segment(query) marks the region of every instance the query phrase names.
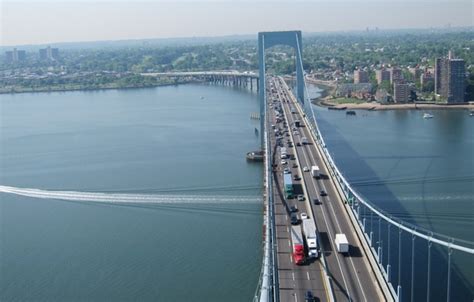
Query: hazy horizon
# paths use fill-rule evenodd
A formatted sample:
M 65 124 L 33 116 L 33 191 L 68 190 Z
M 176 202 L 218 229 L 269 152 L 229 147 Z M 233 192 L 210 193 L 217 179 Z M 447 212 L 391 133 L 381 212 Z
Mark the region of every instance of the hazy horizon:
M 0 4 L 2 20 L 0 46 L 36 45 L 73 42 L 83 42 L 178 38 L 240 36 L 253 35 L 260 31 L 291 30 L 297 29 L 310 33 L 365 30 L 368 26 L 371 30 L 377 27 L 382 30 L 393 29 L 436 28 L 473 26 L 473 5 L 471 1 L 462 0 L 452 1 L 433 1 L 419 0 L 412 2 L 403 0 L 361 1 L 299 1 L 295 2 L 258 0 L 253 2 L 245 1 L 216 0 L 212 1 L 175 1 L 148 0 L 135 3 L 127 3 L 123 1 L 103 0 L 99 2 L 90 0 L 77 0 L 68 3 L 52 0 L 47 2 L 30 0 L 18 2 L 9 0 Z

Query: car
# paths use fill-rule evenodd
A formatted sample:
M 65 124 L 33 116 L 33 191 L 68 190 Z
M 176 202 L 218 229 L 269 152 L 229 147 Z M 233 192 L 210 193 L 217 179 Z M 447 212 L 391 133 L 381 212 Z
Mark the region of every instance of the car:
M 305 294 L 305 302 L 314 302 L 314 297 L 312 292 L 308 290 Z
M 284 174 L 290 174 L 291 172 L 289 168 L 285 168 L 284 170 Z
M 305 199 L 305 198 L 303 194 L 299 194 L 297 197 L 298 201 L 304 201 Z
M 299 142 L 296 143 L 297 146 L 301 146 L 301 143 Z
M 313 204 L 317 205 L 318 203 L 319 205 L 320 201 L 318 198 L 314 198 L 313 200 Z
M 294 136 L 295 135 L 299 135 L 299 132 L 297 131 L 293 131 Z
M 294 180 L 296 181 L 301 179 L 296 173 L 293 177 Z
M 284 165 L 288 164 L 287 163 L 287 161 L 283 160 L 281 160 L 281 164 Z
M 294 168 L 297 168 L 299 166 L 295 163 L 294 162 L 292 167 Z
M 298 217 L 296 213 L 291 213 L 290 220 L 290 221 L 292 225 L 296 225 L 300 222 L 299 221 Z
M 298 208 L 296 206 L 292 205 L 291 207 L 290 205 L 290 212 L 293 213 L 298 211 Z
M 303 169 L 304 172 L 309 172 L 310 170 L 306 165 Z
M 327 193 L 323 190 L 320 191 L 320 196 L 327 196 Z
M 308 215 L 307 214 L 303 212 L 303 213 L 300 214 L 301 219 L 303 220 L 304 219 L 308 219 Z

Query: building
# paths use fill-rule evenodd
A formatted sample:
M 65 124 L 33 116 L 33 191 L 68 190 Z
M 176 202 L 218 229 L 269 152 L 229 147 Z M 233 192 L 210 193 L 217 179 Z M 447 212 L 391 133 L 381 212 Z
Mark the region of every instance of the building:
M 402 70 L 398 68 L 395 68 L 395 67 L 390 70 L 390 82 L 393 86 L 393 84 L 403 82 L 403 79 Z
M 369 83 L 369 76 L 367 71 L 359 70 L 355 70 L 354 73 L 354 84 L 365 83 Z
M 434 90 L 434 77 L 432 73 L 428 71 L 421 74 L 420 79 L 421 89 L 422 91 L 431 92 Z
M 377 84 L 382 84 L 382 82 L 386 81 L 390 81 L 390 72 L 388 70 L 382 69 L 380 70 L 376 70 L 376 76 Z
M 358 84 L 341 84 L 337 86 L 335 93 L 336 97 L 353 97 L 361 99 L 367 99 L 371 97 L 372 85 L 371 83 L 360 83 Z
M 24 50 L 17 50 L 17 48 L 14 48 L 13 51 L 6 51 L 5 54 L 5 58 L 6 62 L 15 62 L 22 61 L 26 60 L 26 51 Z
M 40 60 L 57 60 L 59 57 L 59 49 L 57 48 L 51 48 L 49 45 L 47 48 L 41 49 L 39 51 L 39 56 Z
M 396 83 L 395 82 L 394 87 L 393 99 L 395 103 L 405 103 L 409 101 L 410 95 L 411 90 L 409 85 L 407 84 L 400 83 Z
M 386 90 L 384 89 L 378 89 L 376 92 L 375 96 L 375 100 L 380 103 L 388 103 L 390 100 L 390 96 Z
M 449 103 L 457 103 L 465 101 L 465 61 L 461 59 L 455 59 L 453 54 L 450 50 L 448 57 L 442 58 L 436 58 L 435 63 L 435 92 Z

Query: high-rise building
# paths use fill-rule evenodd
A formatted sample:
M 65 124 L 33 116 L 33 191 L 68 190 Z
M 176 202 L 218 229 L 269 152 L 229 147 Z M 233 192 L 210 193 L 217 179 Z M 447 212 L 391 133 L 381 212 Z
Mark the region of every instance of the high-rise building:
M 410 95 L 411 90 L 409 85 L 408 84 L 396 83 L 394 85 L 394 91 L 393 98 L 394 102 L 399 103 L 404 103 L 408 102 Z
M 455 59 L 452 52 L 450 51 L 447 58 L 436 58 L 435 63 L 435 93 L 446 99 L 447 103 L 457 103 L 465 101 L 465 62 L 461 59 Z
M 403 81 L 403 75 L 401 69 L 393 67 L 390 71 L 390 82 L 393 86 L 394 83 L 399 83 Z
M 48 60 L 46 59 L 53 60 L 57 60 L 59 57 L 59 49 L 57 48 L 52 48 L 49 46 L 46 48 L 44 48 L 39 50 L 39 54 L 40 60 Z
M 47 49 L 45 48 L 43 49 L 39 49 L 39 56 L 40 60 L 44 60 L 48 59 L 47 53 Z
M 379 85 L 384 81 L 390 81 L 390 72 L 388 70 L 382 69 L 380 70 L 376 70 L 376 78 L 377 82 Z
M 369 83 L 369 78 L 368 73 L 367 71 L 359 70 L 355 70 L 354 73 L 354 82 L 355 84 L 364 83 Z
M 7 51 L 5 52 L 5 56 L 6 62 L 13 62 L 22 61 L 26 60 L 26 51 L 24 50 L 17 50 L 17 48 L 14 48 L 13 51 Z
M 429 92 L 433 91 L 434 85 L 434 78 L 432 73 L 428 72 L 425 72 L 421 74 L 420 79 L 421 89 L 424 91 L 429 91 Z

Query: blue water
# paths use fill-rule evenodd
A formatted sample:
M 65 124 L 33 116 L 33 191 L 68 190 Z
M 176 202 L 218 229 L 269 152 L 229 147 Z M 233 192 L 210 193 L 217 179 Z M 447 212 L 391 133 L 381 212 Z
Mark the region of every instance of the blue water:
M 467 110 L 407 110 L 373 111 L 358 110 L 355 116 L 347 116 L 345 111 L 336 111 L 314 106 L 316 117 L 327 147 L 341 171 L 357 191 L 371 203 L 393 216 L 403 221 L 441 235 L 446 239 L 469 247 L 473 247 L 474 237 L 472 231 L 474 227 L 474 118 L 469 116 Z M 453 256 L 451 301 L 471 301 L 474 296 L 474 266 L 471 256 L 457 251 Z M 436 252 L 432 256 L 432 301 L 446 301 L 447 249 L 436 248 Z M 426 241 L 418 240 L 415 244 L 417 267 L 415 272 L 418 282 L 415 298 L 425 299 L 427 246 Z M 410 298 L 409 286 L 411 266 L 411 237 L 404 234 L 403 241 L 404 252 L 402 269 L 405 300 Z M 392 259 L 398 259 L 397 237 L 399 232 L 392 227 Z M 383 247 L 387 247 L 387 228 L 384 224 L 382 231 Z M 434 119 L 423 119 L 423 112 L 429 112 L 434 115 Z M 374 220 L 375 237 L 378 241 L 378 220 Z M 394 277 L 398 275 L 394 267 Z M 314 87 L 312 93 L 318 93 Z
M 245 162 L 245 153 L 259 147 L 259 138 L 254 135 L 255 122 L 250 119 L 250 113 L 259 110 L 256 95 L 247 91 L 227 87 L 198 85 L 185 85 L 143 89 L 1 95 L 0 152 L 0 185 L 18 188 L 35 188 L 47 195 L 44 199 L 0 193 L 0 266 L 0 301 L 172 301 L 247 301 L 252 299 L 259 278 L 261 259 L 262 207 L 261 203 L 262 165 Z M 93 198 L 88 201 L 67 201 L 48 198 L 51 190 L 70 190 L 74 198 L 84 197 L 84 192 L 127 193 L 129 202 L 119 205 L 100 202 Z M 155 203 L 140 203 L 143 194 L 153 194 Z M 252 202 L 240 203 L 240 197 Z

